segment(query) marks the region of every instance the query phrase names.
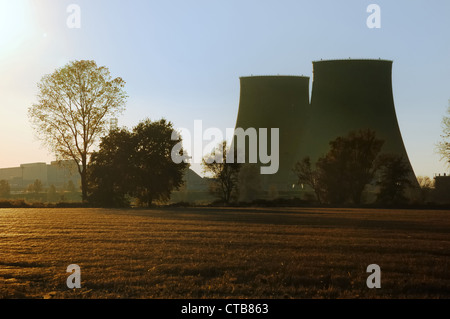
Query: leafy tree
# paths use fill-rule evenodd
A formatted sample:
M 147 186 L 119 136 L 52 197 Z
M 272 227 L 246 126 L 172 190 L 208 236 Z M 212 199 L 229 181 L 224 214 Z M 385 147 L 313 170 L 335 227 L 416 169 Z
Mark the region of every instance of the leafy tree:
M 313 170 L 310 159 L 307 157 L 295 164 L 294 171 L 297 175 L 299 184 L 307 184 L 315 191 L 318 201 L 336 204 L 344 203 L 349 200 L 356 204 L 360 204 L 362 199 L 362 194 L 366 186 L 374 179 L 374 175 L 377 169 L 376 164 L 376 160 L 380 152 L 384 142 L 376 137 L 375 131 L 370 130 L 351 131 L 347 136 L 337 138 L 330 142 L 330 149 L 328 153 L 318 159 Z
M 210 192 L 220 198 L 225 203 L 229 203 L 232 198 L 238 196 L 238 180 L 241 164 L 237 162 L 236 157 L 231 164 L 229 158 L 227 161 L 228 151 L 227 142 L 224 141 L 208 155 L 202 159 L 202 164 L 204 172 L 212 175 L 212 180 L 210 184 Z
M 95 61 L 72 61 L 63 67 L 58 69 L 53 73 L 44 76 L 38 84 L 38 102 L 28 109 L 28 113 L 34 129 L 43 142 L 47 146 L 61 159 L 71 159 L 75 161 L 81 178 L 82 199 L 87 200 L 87 166 L 90 149 L 106 131 L 110 119 L 123 111 L 127 96 L 123 89 L 125 82 L 119 77 L 113 79 L 106 67 L 98 67 Z
M 130 199 L 127 194 L 131 193 L 131 184 L 133 180 L 131 171 L 130 158 L 133 152 L 132 133 L 125 129 L 117 129 L 112 131 L 101 140 L 100 149 L 98 152 L 93 152 L 89 166 L 88 180 L 89 184 L 89 201 L 101 206 L 110 207 L 125 207 L 130 205 Z
M 129 204 L 129 197 L 136 197 L 141 205 L 149 206 L 155 201 L 167 201 L 172 191 L 179 188 L 183 183 L 183 176 L 188 164 L 184 162 L 177 164 L 172 161 L 171 153 L 176 144 L 181 143 L 181 138 L 172 141 L 173 125 L 164 119 L 153 122 L 147 119 L 140 123 L 130 131 L 124 129 L 112 131 L 106 136 L 102 138 L 99 151 L 93 153 L 91 157 L 89 178 L 90 192 L 90 200 L 94 203 L 110 206 L 123 206 Z
M 4 180 L 0 180 L 0 198 L 8 198 L 10 195 L 10 185 L 8 181 Z
M 409 178 L 409 168 L 403 156 L 389 154 L 385 154 L 379 158 L 379 166 L 380 168 L 378 185 L 381 187 L 377 196 L 377 202 L 384 204 L 391 205 L 401 204 L 407 202 L 407 199 L 404 193 L 407 188 L 413 184 Z
M 169 201 L 172 190 L 177 189 L 183 184 L 183 178 L 185 170 L 188 166 L 184 161 L 178 164 L 174 163 L 171 156 L 172 151 L 177 144 L 181 142 L 181 136 L 176 140 L 172 140 L 172 134 L 174 130 L 172 123 L 162 119 L 158 121 L 152 122 L 148 119 L 138 124 L 133 130 L 133 138 L 134 152 L 132 160 L 134 171 L 134 178 L 136 182 L 134 189 L 134 195 L 139 201 L 145 205 L 150 206 L 153 201 Z M 183 154 L 183 149 L 179 151 Z
M 29 184 L 27 188 L 27 192 L 38 194 L 38 193 L 42 192 L 43 189 L 43 185 L 41 181 L 42 180 L 36 179 L 33 184 Z

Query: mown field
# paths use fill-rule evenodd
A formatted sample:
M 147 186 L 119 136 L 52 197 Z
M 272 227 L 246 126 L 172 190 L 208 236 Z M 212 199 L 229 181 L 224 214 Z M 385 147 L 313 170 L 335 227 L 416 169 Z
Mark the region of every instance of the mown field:
M 0 298 L 450 298 L 450 211 L 301 208 L 180 208 L 140 210 L 74 209 L 0 209 Z M 369 289 L 366 285 L 367 274 L 366 269 L 369 264 L 378 264 L 381 268 L 381 289 Z M 81 267 L 81 289 L 68 289 L 66 267 L 74 263 Z

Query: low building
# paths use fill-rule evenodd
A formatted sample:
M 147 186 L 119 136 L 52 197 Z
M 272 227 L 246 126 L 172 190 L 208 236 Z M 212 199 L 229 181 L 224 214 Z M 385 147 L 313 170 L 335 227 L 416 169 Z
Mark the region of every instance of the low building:
M 80 185 L 80 178 L 76 164 L 72 161 L 54 161 L 49 164 L 42 162 L 22 164 L 18 167 L 4 168 L 0 168 L 0 180 L 5 180 L 9 182 L 11 189 L 23 189 L 27 187 L 27 185 L 34 183 L 35 180 L 40 180 L 45 188 L 53 185 L 59 189 L 71 181 L 75 185 Z
M 450 202 L 450 175 L 449 175 L 445 173 L 442 175 L 437 173 L 434 177 L 435 183 L 434 188 L 434 197 L 436 202 L 441 203 L 449 204 Z

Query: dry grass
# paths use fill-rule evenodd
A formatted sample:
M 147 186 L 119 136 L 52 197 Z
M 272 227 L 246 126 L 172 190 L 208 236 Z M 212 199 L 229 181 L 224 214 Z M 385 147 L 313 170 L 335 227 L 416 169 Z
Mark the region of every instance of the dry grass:
M 295 208 L 260 209 L 180 208 L 144 210 L 66 209 L 0 209 L 0 297 L 5 298 L 450 298 L 450 211 Z M 66 285 L 66 266 L 74 263 L 81 267 L 82 289 L 69 290 Z M 381 289 L 368 289 L 366 267 L 374 263 L 381 266 Z

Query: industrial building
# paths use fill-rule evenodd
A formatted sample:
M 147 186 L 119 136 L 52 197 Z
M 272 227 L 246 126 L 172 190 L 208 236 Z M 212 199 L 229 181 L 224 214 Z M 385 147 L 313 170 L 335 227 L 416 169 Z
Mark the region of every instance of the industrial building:
M 346 136 L 349 132 L 364 129 L 373 129 L 378 138 L 385 140 L 382 152 L 404 156 L 409 167 L 411 183 L 418 185 L 406 151 L 396 117 L 392 88 L 392 61 L 384 60 L 349 60 L 334 60 L 314 61 L 311 101 L 309 99 L 309 78 L 302 76 L 253 76 L 240 78 L 241 89 L 238 114 L 235 128 L 280 128 L 280 166 L 277 174 L 262 176 L 263 191 L 268 191 L 274 188 L 281 192 L 291 190 L 296 180 L 292 172 L 293 164 L 307 156 L 314 162 L 329 151 L 329 142 L 340 136 Z M 256 163 L 259 168 L 264 163 Z
M 450 176 L 445 173 L 442 175 L 437 173 L 434 177 L 435 184 L 434 185 L 434 193 L 433 200 L 438 203 L 446 204 L 450 204 Z
M 70 181 L 72 181 L 74 185 L 80 185 L 80 177 L 76 165 L 73 161 L 54 161 L 49 164 L 41 162 L 36 163 L 22 164 L 18 167 L 6 168 L 0 168 L 0 180 L 4 180 L 8 181 L 12 190 L 22 190 L 37 179 L 41 181 L 44 187 L 47 187 L 53 185 L 58 188 L 63 186 Z

